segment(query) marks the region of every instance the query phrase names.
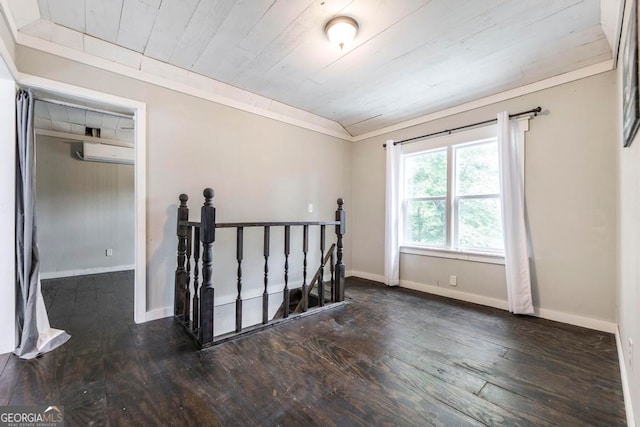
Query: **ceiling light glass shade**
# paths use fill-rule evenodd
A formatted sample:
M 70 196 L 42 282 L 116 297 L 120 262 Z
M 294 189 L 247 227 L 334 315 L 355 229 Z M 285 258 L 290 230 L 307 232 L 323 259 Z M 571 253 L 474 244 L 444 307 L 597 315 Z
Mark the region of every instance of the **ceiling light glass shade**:
M 344 16 L 340 16 L 330 20 L 325 27 L 325 32 L 329 40 L 337 44 L 342 48 L 348 43 L 354 39 L 357 33 L 359 27 L 357 22 L 352 18 Z

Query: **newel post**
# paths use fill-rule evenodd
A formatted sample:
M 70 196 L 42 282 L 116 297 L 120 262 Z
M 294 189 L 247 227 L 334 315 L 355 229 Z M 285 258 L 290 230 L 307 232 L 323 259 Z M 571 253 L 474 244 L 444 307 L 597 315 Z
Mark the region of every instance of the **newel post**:
M 338 208 L 336 211 L 335 220 L 340 223 L 335 226 L 335 230 L 337 238 L 337 254 L 335 270 L 335 298 L 336 302 L 344 301 L 345 281 L 345 266 L 343 263 L 343 236 L 345 233 L 345 227 L 346 213 L 343 209 L 343 198 L 337 199 Z
M 178 239 L 177 254 L 177 267 L 175 273 L 174 306 L 174 315 L 183 318 L 186 311 L 185 290 L 187 283 L 187 272 L 185 268 L 187 247 L 187 241 L 188 225 L 181 225 L 181 221 L 188 221 L 189 217 L 189 210 L 187 206 L 188 197 L 187 194 L 179 194 L 180 205 L 177 210 L 177 235 Z
M 204 204 L 201 209 L 201 224 L 200 239 L 202 243 L 202 282 L 200 294 L 200 316 L 199 339 L 201 346 L 209 345 L 213 343 L 214 333 L 214 289 L 212 276 L 213 272 L 213 244 L 215 240 L 215 224 L 216 210 L 213 204 L 214 191 L 210 188 L 206 188 L 203 193 L 205 200 Z

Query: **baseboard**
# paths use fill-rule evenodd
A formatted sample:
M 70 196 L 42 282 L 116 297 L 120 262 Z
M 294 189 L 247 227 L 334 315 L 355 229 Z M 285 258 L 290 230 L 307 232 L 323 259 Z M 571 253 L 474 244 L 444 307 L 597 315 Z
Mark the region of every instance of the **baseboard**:
M 108 267 L 99 267 L 82 269 L 74 270 L 70 270 L 50 272 L 40 272 L 40 279 L 49 279 L 69 277 L 112 272 L 134 270 L 136 265 L 131 265 L 123 265 Z
M 432 294 L 464 301 L 500 309 L 508 310 L 508 301 L 469 293 L 453 289 L 404 280 L 400 280 L 400 286 L 406 288 Z M 535 308 L 535 315 L 545 319 L 610 333 L 615 333 L 617 326 L 615 323 L 598 319 L 590 318 L 543 308 Z M 353 270 L 348 272 L 347 276 L 353 276 L 384 283 L 384 277 L 380 275 L 359 271 Z
M 622 342 L 619 329 L 616 325 L 615 331 L 615 335 L 621 378 L 627 423 L 628 427 L 634 427 L 636 426 L 631 397 L 626 368 L 624 351 L 622 346 Z
M 440 287 L 401 279 L 400 284 L 401 287 L 441 296 L 481 305 L 507 310 L 508 306 L 507 301 L 489 297 L 482 296 L 448 288 Z
M 156 320 L 164 318 L 173 316 L 173 306 L 164 307 L 146 312 L 145 317 L 145 322 Z
M 381 275 L 374 274 L 360 271 L 352 270 L 346 272 L 346 277 L 352 276 L 361 278 L 378 282 L 385 284 L 385 277 Z
M 508 302 L 504 300 L 473 294 L 451 289 L 414 282 L 401 280 L 401 287 L 407 288 L 428 293 L 442 296 L 491 307 L 508 310 Z M 545 319 L 610 333 L 614 333 L 617 327 L 615 323 L 552 310 L 541 308 L 534 308 L 535 312 L 535 316 Z
M 568 313 L 561 312 L 553 310 L 534 307 L 535 315 L 541 318 L 591 329 L 614 334 L 618 326 L 615 323 L 598 319 L 590 318 Z

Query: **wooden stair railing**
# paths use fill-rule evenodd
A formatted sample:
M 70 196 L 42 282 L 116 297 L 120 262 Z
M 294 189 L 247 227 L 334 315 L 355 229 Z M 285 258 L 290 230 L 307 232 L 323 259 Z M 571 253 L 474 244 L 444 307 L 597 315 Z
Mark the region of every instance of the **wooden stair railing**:
M 324 270 L 328 262 L 331 273 L 331 288 L 328 307 L 333 307 L 344 303 L 345 267 L 343 263 L 343 236 L 345 232 L 345 213 L 342 199 L 338 199 L 335 221 L 216 223 L 216 209 L 213 204 L 214 191 L 208 187 L 203 193 L 205 200 L 201 210 L 201 222 L 189 222 L 188 196 L 181 193 L 177 216 L 177 266 L 175 274 L 174 307 L 174 317 L 183 324 L 188 332 L 202 348 L 229 340 L 241 334 L 249 333 L 286 320 L 304 315 L 308 312 L 322 310 L 326 302 L 324 280 Z M 236 281 L 237 295 L 235 303 L 235 332 L 214 337 L 214 320 L 213 247 L 217 228 L 236 228 L 236 250 L 237 272 Z M 244 229 L 251 227 L 263 228 L 264 279 L 262 298 L 262 324 L 243 327 L 243 300 L 242 296 L 243 282 L 242 272 Z M 269 319 L 269 295 L 268 291 L 269 277 L 270 233 L 272 227 L 284 227 L 283 303 L 280 308 L 282 319 Z M 302 287 L 289 289 L 289 258 L 291 246 L 291 227 L 303 227 L 303 246 Z M 307 280 L 309 230 L 311 226 L 320 228 L 320 264 L 309 284 Z M 335 227 L 336 241 L 325 254 L 326 230 L 327 225 Z M 309 298 L 315 285 L 318 291 L 317 306 L 309 311 Z M 289 301 L 295 301 L 295 305 L 290 306 Z M 201 260 L 201 276 L 198 265 Z
M 323 273 L 324 267 L 328 261 L 334 259 L 334 252 L 337 244 L 333 243 L 322 260 L 321 264 L 315 273 L 311 281 L 306 293 L 306 299 L 305 306 L 301 307 L 300 305 L 296 307 L 295 312 L 299 312 L 300 309 L 303 312 L 308 309 L 308 298 L 317 282 L 319 289 L 324 287 L 324 282 Z M 330 281 L 332 292 L 331 290 L 331 295 L 334 295 L 333 289 L 335 284 L 334 275 L 334 270 L 333 265 L 329 264 L 331 268 L 331 276 Z
M 319 266 L 311 280 L 309 286 L 304 285 L 300 288 L 290 290 L 289 314 L 293 314 L 305 312 L 309 309 L 309 296 L 317 282 L 319 286 L 324 286 L 324 282 L 320 275 L 324 265 L 326 265 L 329 260 L 333 258 L 333 254 L 336 246 L 334 242 L 323 257 L 321 266 Z M 284 317 L 284 301 L 272 319 L 279 319 Z M 334 285 L 333 268 L 331 268 L 332 276 L 330 281 L 332 290 Z M 323 306 L 325 304 L 319 304 L 319 306 Z M 320 300 L 318 296 L 318 304 Z

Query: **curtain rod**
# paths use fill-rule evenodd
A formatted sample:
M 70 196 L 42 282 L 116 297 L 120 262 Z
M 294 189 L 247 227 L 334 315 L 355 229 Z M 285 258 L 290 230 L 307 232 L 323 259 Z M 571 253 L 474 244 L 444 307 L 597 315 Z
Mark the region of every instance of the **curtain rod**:
M 393 145 L 408 143 L 418 140 L 426 138 L 443 134 L 450 134 L 453 132 L 469 128 L 497 122 L 497 118 L 492 119 L 470 124 L 428 134 L 406 139 L 393 142 Z M 509 115 L 509 118 L 512 118 L 524 115 L 533 114 L 534 118 L 543 109 L 539 106 L 533 109 Z M 386 142 L 383 147 L 387 146 Z
M 129 119 L 133 119 L 134 115 L 133 114 L 119 113 L 101 109 L 91 107 L 73 103 L 50 98 L 46 98 L 38 96 L 34 94 L 35 100 L 48 103 L 55 104 L 72 108 L 80 109 L 94 112 L 107 115 Z

